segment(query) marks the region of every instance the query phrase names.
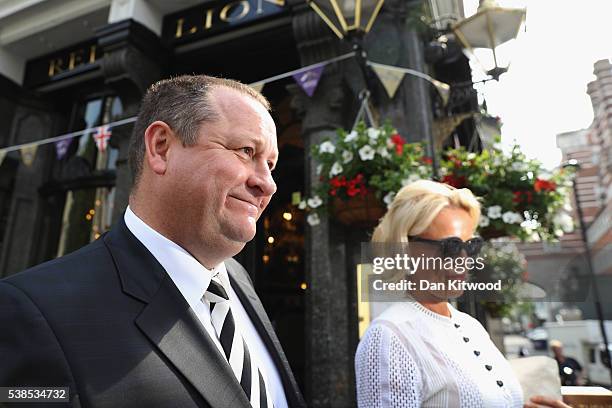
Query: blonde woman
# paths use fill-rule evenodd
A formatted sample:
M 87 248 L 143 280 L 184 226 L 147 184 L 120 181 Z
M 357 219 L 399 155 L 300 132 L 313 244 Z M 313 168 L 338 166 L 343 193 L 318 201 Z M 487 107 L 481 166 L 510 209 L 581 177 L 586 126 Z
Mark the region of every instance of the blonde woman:
M 508 362 L 492 342 L 488 334 L 479 322 L 470 316 L 457 310 L 447 300 L 461 295 L 462 291 L 433 291 L 411 292 L 411 298 L 394 304 L 373 321 L 359 344 L 355 359 L 358 407 L 364 408 L 407 407 L 484 407 L 523 407 L 522 390 Z M 430 256 L 453 257 L 477 257 L 483 240 L 473 236 L 480 216 L 480 205 L 469 189 L 456 189 L 448 185 L 421 179 L 401 189 L 373 234 L 372 242 L 389 243 L 410 242 L 411 252 L 415 243 Z M 553 407 L 568 407 L 561 403 L 540 398 L 532 401 L 527 406 L 537 403 Z M 448 279 L 447 271 L 435 271 L 430 274 L 431 280 L 439 282 Z

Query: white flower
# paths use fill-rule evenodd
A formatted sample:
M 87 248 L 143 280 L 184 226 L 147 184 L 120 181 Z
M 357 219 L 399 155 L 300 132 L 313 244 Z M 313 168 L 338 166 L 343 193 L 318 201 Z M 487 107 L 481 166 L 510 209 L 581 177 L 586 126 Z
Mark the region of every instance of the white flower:
M 482 227 L 487 227 L 490 223 L 490 221 L 488 217 L 483 215 L 480 218 L 479 222 L 479 226 Z
M 564 234 L 563 230 L 559 229 L 555 229 L 554 231 L 554 235 L 559 238 L 563 236 Z
M 417 169 L 420 174 L 426 174 L 428 172 L 428 168 L 424 166 L 420 165 Z
M 376 140 L 380 134 L 380 130 L 375 128 L 368 128 L 367 131 L 368 137 L 373 140 Z
M 573 218 L 568 214 L 564 212 L 556 213 L 553 219 L 553 224 L 564 232 L 567 233 L 574 231 L 574 225 Z
M 325 141 L 320 145 L 319 152 L 322 153 L 328 153 L 333 154 L 335 151 L 335 145 L 330 141 Z
M 353 130 L 345 137 L 344 141 L 347 142 L 351 142 L 357 139 L 358 135 L 358 133 L 354 130 Z
M 394 199 L 396 195 L 396 192 L 388 192 L 383 199 L 384 203 L 387 205 L 387 209 L 390 206 Z
M 467 159 L 470 160 L 475 159 L 476 157 L 476 153 L 470 152 L 469 154 L 468 152 Z
M 527 170 L 528 166 L 526 163 L 520 162 L 513 162 L 511 165 L 512 170 L 522 172 Z
M 312 198 L 308 199 L 307 202 L 308 206 L 314 209 L 315 208 L 319 207 L 323 202 L 321 198 L 317 195 Z
M 411 174 L 409 177 L 401 181 L 403 187 L 414 182 L 421 179 L 421 177 L 417 174 Z
M 298 207 L 300 210 L 304 210 L 307 206 L 307 205 L 306 201 L 302 200 L 298 205 Z
M 342 165 L 340 163 L 336 162 L 335 162 L 330 170 L 330 177 L 332 177 L 341 173 L 342 173 L 343 169 Z
M 490 207 L 489 207 L 487 211 L 487 216 L 491 219 L 497 219 L 501 217 L 501 206 L 497 205 L 495 205 Z
M 343 163 L 349 163 L 353 158 L 353 153 L 350 151 L 346 150 L 342 152 Z
M 371 160 L 373 159 L 375 154 L 375 150 L 371 147 L 368 145 L 366 145 L 359 149 L 359 155 L 362 161 L 366 161 Z
M 502 164 L 502 160 L 501 156 L 495 156 L 493 161 L 493 165 L 496 166 L 500 166 Z
M 521 223 L 523 219 L 521 215 L 515 212 L 508 211 L 502 214 L 502 219 L 505 223 L 510 224 Z
M 322 163 L 321 165 L 320 163 L 318 166 L 317 164 L 316 171 L 316 175 L 320 175 L 322 171 L 323 167 Z
M 541 241 L 540 235 L 536 232 L 533 232 L 529 237 L 528 239 L 533 242 L 537 242 Z
M 443 176 L 448 174 L 448 169 L 445 167 L 441 167 L 439 170 L 440 175 L 442 175 Z
M 540 225 L 538 221 L 533 219 L 529 220 L 522 221 L 520 225 L 524 228 L 524 229 L 527 234 L 532 234 L 534 230 L 536 230 Z
M 386 158 L 390 157 L 390 155 L 387 149 L 383 146 L 382 146 L 377 149 L 377 152 L 381 157 Z
M 319 224 L 320 224 L 320 219 L 318 215 L 319 214 L 314 213 L 313 214 L 309 214 L 307 217 L 307 221 L 310 226 L 315 226 Z

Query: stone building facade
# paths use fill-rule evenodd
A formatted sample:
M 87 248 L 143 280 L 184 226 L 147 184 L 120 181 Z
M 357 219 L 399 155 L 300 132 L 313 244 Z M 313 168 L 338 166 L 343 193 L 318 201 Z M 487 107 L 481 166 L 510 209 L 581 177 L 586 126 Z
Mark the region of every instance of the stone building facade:
M 576 187 L 587 230 L 588 243 L 590 248 L 599 291 L 604 298 L 612 289 L 612 119 L 612 66 L 608 60 L 602 60 L 594 63 L 594 74 L 596 79 L 588 84 L 587 91 L 591 99 L 594 115 L 593 121 L 588 128 L 559 134 L 557 138 L 557 145 L 561 149 L 564 162 L 575 158 L 581 166 L 576 176 Z M 576 202 L 572 198 L 572 205 L 574 209 L 575 231 L 562 237 L 559 243 L 551 244 L 534 243 L 521 245 L 521 249 L 527 258 L 530 276 L 533 281 L 546 289 L 554 281 L 556 285 L 591 287 L 588 277 L 587 265 L 582 237 L 576 211 Z M 591 296 L 583 302 L 570 302 L 581 309 L 583 318 L 588 319 L 597 319 Z M 612 309 L 606 298 L 603 310 L 607 319 L 612 319 Z

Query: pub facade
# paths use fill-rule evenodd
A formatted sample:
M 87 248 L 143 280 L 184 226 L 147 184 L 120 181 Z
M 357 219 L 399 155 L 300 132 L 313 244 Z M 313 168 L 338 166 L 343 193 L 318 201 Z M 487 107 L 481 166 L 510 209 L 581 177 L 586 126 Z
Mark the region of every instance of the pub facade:
M 250 84 L 352 51 L 351 42 L 338 39 L 305 1 L 289 0 L 83 0 L 79 1 L 61 0 L 0 4 L 0 148 L 25 144 L 134 117 L 146 88 L 158 79 L 184 74 L 199 73 L 232 78 Z M 367 241 L 370 231 L 325 219 L 315 228 L 310 228 L 295 204 L 295 193 L 307 194 L 318 180 L 309 147 L 334 134 L 337 128 L 350 129 L 359 107 L 359 92 L 367 86 L 376 118 L 389 120 L 408 141 L 426 140 L 433 134 L 437 117 L 475 110 L 477 100 L 471 88 L 451 96 L 451 105 L 442 110 L 433 87 L 421 78 L 406 76 L 392 99 L 372 72 L 363 73 L 355 58 L 327 64 L 314 94 L 309 97 L 291 77 L 265 84 L 262 92 L 270 101 L 277 128 L 280 159 L 274 175 L 279 190 L 259 221 L 257 237 L 236 257 L 250 273 L 279 337 L 310 407 L 349 407 L 355 405 L 353 357 L 358 341 L 357 285 L 355 272 L 361 242 Z M 100 152 L 89 131 L 72 139 L 61 156 L 53 143 L 38 145 L 31 163 L 25 164 L 19 150 L 8 152 L 0 167 L 0 278 L 76 250 L 102 235 L 125 210 L 132 182 L 126 158 L 132 123 L 112 127 L 108 148 Z M 434 30 L 444 30 L 440 9 L 453 10 L 461 18 L 462 0 L 388 0 L 363 44 L 370 61 L 421 71 L 447 83 L 471 81 L 470 66 L 459 48 L 440 56 L 428 47 L 431 32 L 424 34 L 413 21 L 424 12 L 435 22 Z M 446 142 L 467 145 L 475 130 L 470 118 L 458 126 Z

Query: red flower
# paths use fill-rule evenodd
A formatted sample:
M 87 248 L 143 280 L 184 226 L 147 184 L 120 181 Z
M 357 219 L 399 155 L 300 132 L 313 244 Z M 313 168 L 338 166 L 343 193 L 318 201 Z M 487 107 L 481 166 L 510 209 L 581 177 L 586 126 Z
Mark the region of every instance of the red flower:
M 341 176 L 341 177 L 336 176 L 329 180 L 329 182 L 333 187 L 338 188 L 346 185 L 346 178 L 345 176 Z
M 555 191 L 556 189 L 556 184 L 553 182 L 545 180 L 537 179 L 536 180 L 534 184 L 534 189 L 536 192 L 547 191 Z
M 395 146 L 397 155 L 401 155 L 402 153 L 404 144 L 406 143 L 405 141 L 400 135 L 396 133 L 391 136 L 390 139 Z
M 337 192 L 337 190 L 338 189 L 334 188 L 329 191 L 331 192 L 329 192 L 331 196 L 336 196 Z
M 422 161 L 426 164 L 432 164 L 433 161 L 431 157 L 425 156 L 422 159 Z
M 347 187 L 347 195 L 353 197 L 359 194 L 365 195 L 367 192 L 366 188 L 363 174 L 359 173 L 353 178 L 346 183 Z
M 462 188 L 466 186 L 466 180 L 465 176 L 457 176 L 450 174 L 452 175 L 447 175 L 443 177 L 441 181 L 456 188 Z
M 525 203 L 529 204 L 532 202 L 533 198 L 533 193 L 530 191 L 517 191 L 513 192 L 514 197 L 512 201 L 515 203 Z

